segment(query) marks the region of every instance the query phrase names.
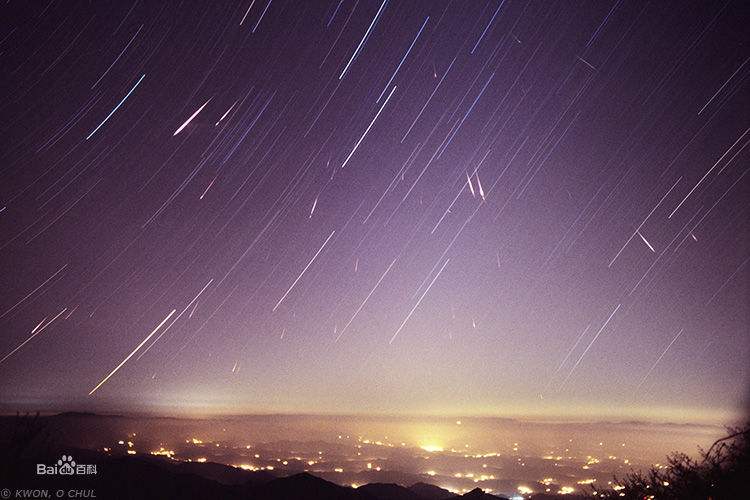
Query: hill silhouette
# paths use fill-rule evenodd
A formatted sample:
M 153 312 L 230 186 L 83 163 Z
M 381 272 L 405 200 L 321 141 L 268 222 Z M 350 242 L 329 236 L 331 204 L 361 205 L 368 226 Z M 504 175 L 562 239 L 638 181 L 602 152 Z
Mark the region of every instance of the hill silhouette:
M 140 499 L 151 500 L 171 498 L 210 500 L 224 499 L 231 500 L 285 500 L 298 499 L 321 500 L 445 500 L 462 498 L 484 500 L 497 500 L 503 497 L 489 495 L 477 489 L 463 496 L 456 495 L 436 486 L 417 484 L 409 488 L 394 484 L 373 483 L 357 488 L 341 486 L 305 472 L 285 477 L 272 477 L 266 473 L 254 473 L 219 464 L 204 463 L 170 464 L 165 460 L 157 460 L 146 457 L 116 457 L 96 456 L 83 450 L 71 452 L 80 462 L 97 461 L 98 475 L 90 477 L 62 476 L 39 476 L 35 475 L 34 460 L 23 460 L 16 462 L 16 467 L 7 467 L 3 464 L 0 480 L 3 486 L 13 491 L 17 489 L 41 488 L 51 491 L 77 489 L 96 491 L 96 497 L 119 500 Z
M 45 420 L 36 416 L 16 417 L 11 426 L 0 433 L 0 485 L 15 498 L 18 490 L 44 489 L 48 495 L 61 491 L 67 492 L 73 489 L 89 493 L 78 496 L 123 500 L 136 499 L 163 499 L 170 498 L 210 500 L 287 500 L 298 499 L 321 500 L 443 500 L 465 498 L 484 500 L 496 500 L 504 497 L 491 496 L 477 488 L 463 497 L 433 485 L 417 483 L 410 487 L 389 483 L 371 483 L 358 488 L 342 486 L 305 472 L 281 478 L 268 471 L 250 471 L 222 464 L 209 462 L 183 462 L 150 455 L 112 455 L 88 449 L 60 449 L 54 437 L 45 427 Z M 96 473 L 81 475 L 37 474 L 37 464 L 56 464 L 63 454 L 78 464 L 96 464 Z

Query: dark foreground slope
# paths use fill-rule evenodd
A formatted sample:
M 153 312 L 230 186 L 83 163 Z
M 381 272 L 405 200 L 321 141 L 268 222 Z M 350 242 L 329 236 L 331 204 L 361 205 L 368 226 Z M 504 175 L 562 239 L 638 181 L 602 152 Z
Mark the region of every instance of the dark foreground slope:
M 299 499 L 322 500 L 442 500 L 463 498 L 446 490 L 434 486 L 427 488 L 421 483 L 409 488 L 398 485 L 373 483 L 356 489 L 335 484 L 307 473 L 275 478 L 268 474 L 243 471 L 222 464 L 200 463 L 182 464 L 149 457 L 110 457 L 76 449 L 75 460 L 79 463 L 97 463 L 97 473 L 88 475 L 37 475 L 34 460 L 20 460 L 11 465 L 4 459 L 0 469 L 0 488 L 9 490 L 11 498 L 37 497 L 48 498 L 147 499 L 205 499 L 284 500 Z M 464 498 L 487 500 L 500 498 L 476 490 L 466 494 Z
M 63 418 L 68 415 L 53 417 L 27 416 L 14 418 L 0 417 L 0 499 L 13 498 L 85 498 L 108 499 L 204 499 L 287 500 L 298 499 L 321 500 L 442 500 L 462 498 L 442 488 L 421 483 L 408 487 L 395 484 L 374 483 L 355 488 L 338 485 L 307 473 L 279 477 L 268 471 L 251 471 L 217 463 L 181 462 L 157 456 L 111 454 L 89 449 L 71 449 L 60 436 L 60 428 L 49 425 L 51 419 Z M 478 489 L 467 494 L 465 498 L 485 500 L 503 498 L 488 495 Z M 82 415 L 86 418 L 96 419 L 96 415 Z M 38 469 L 40 463 L 45 471 L 42 475 Z

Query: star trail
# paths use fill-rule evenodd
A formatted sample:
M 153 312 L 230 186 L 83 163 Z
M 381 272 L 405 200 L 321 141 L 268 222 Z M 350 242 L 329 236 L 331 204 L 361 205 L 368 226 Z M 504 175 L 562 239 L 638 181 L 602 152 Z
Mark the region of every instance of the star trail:
M 0 9 L 0 110 L 0 391 L 3 409 L 77 409 L 203 413 L 249 412 L 477 415 L 607 416 L 724 422 L 740 415 L 746 403 L 748 345 L 750 97 L 750 16 L 743 2 L 627 2 L 327 0 L 323 1 L 135 2 L 6 2 Z

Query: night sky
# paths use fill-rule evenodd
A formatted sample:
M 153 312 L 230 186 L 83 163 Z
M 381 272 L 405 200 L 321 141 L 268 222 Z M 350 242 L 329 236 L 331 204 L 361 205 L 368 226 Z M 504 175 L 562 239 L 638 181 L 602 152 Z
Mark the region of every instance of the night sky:
M 743 1 L 702 2 L 428 1 L 368 0 L 200 2 L 6 2 L 0 9 L 0 397 L 4 411 L 80 409 L 198 414 L 272 412 L 565 416 L 728 422 L 742 411 L 748 375 L 750 180 L 750 13 Z

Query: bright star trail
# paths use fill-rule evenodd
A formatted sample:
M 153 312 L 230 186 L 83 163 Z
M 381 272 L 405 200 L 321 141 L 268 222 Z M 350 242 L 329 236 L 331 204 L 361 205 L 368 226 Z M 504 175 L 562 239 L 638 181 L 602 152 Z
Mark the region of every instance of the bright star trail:
M 58 409 L 205 413 L 252 412 L 359 414 L 529 415 L 727 422 L 745 410 L 748 382 L 750 250 L 750 18 L 742 1 L 694 2 L 403 1 L 399 0 L 247 0 L 240 2 L 8 2 L 1 8 L 0 57 L 2 64 L 0 180 L 0 397 L 3 411 Z

